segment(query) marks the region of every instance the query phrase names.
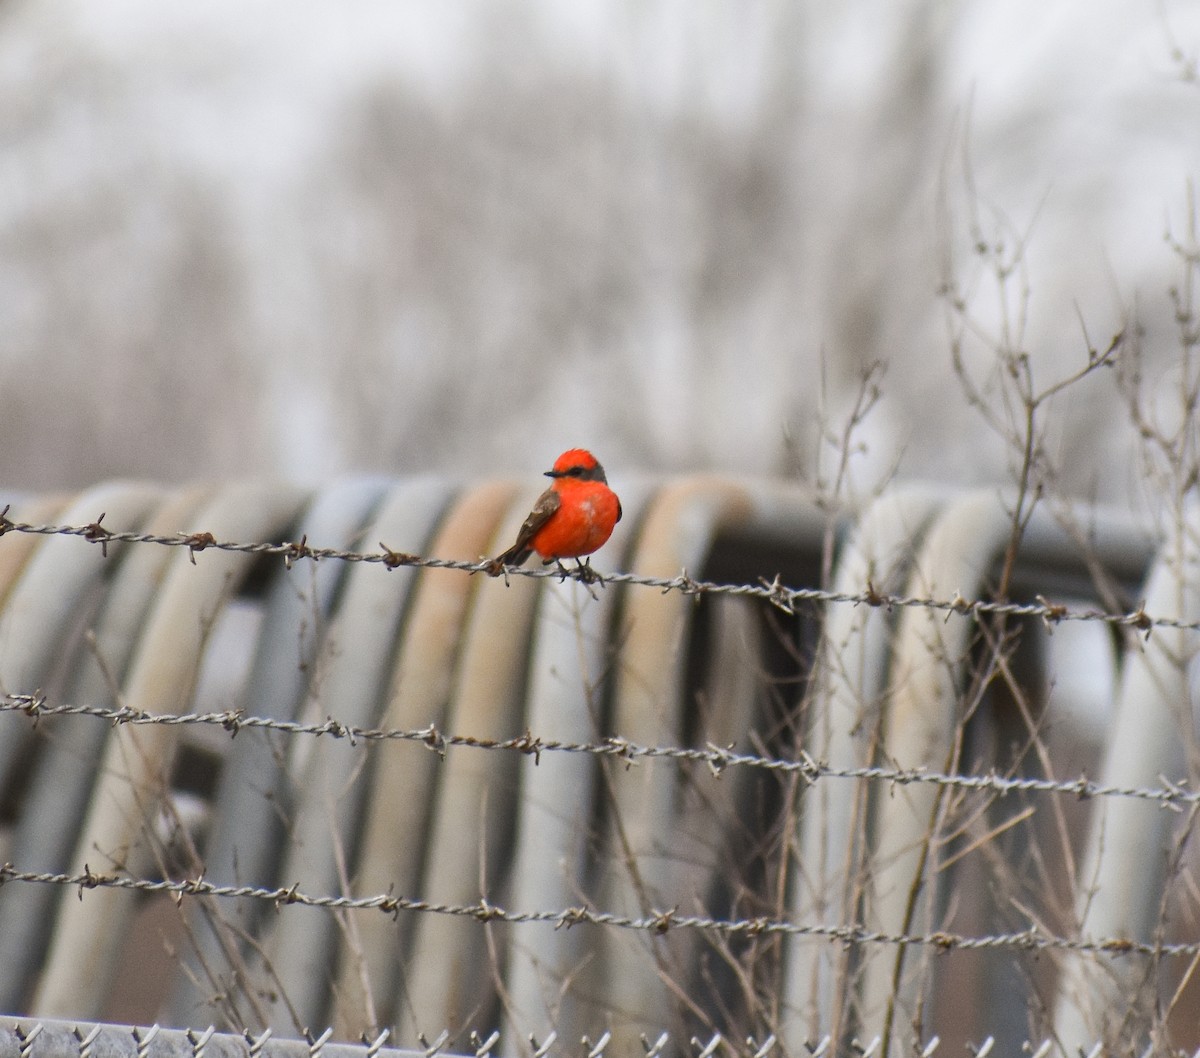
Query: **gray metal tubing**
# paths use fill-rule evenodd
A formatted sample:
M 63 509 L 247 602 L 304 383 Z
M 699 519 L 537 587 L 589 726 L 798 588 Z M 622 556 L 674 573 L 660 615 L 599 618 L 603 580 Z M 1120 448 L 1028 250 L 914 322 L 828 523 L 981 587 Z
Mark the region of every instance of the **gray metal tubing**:
M 434 800 L 427 833 L 428 855 L 422 869 L 421 894 L 428 899 L 456 903 L 505 899 L 499 888 L 508 873 L 513 824 L 517 814 L 518 761 L 513 754 L 451 754 L 439 765 L 432 788 L 426 795 Z M 430 1036 L 448 1028 L 454 1040 L 469 1030 L 491 1031 L 496 979 L 511 931 L 437 915 L 418 915 L 411 920 L 411 952 L 403 979 L 397 983 L 394 1022 L 405 1041 L 420 1031 Z M 535 605 L 542 582 L 520 577 L 507 584 L 500 578 L 480 578 L 465 629 L 446 720 L 451 730 L 469 731 L 482 738 L 512 738 L 523 731 L 524 679 Z M 496 540 L 513 540 L 536 495 L 523 494 L 511 505 Z
M 392 571 L 361 563 L 349 571 L 340 602 L 313 668 L 304 710 L 315 723 L 332 714 L 347 725 L 374 726 L 384 711 L 393 656 L 417 570 L 409 567 Z M 293 740 L 288 771 L 300 787 L 282 872 L 288 883 L 322 892 L 346 891 L 362 824 L 370 769 L 362 749 L 340 740 Z M 336 917 L 318 909 L 290 908 L 270 919 L 273 928 L 264 945 L 274 970 L 274 984 L 280 995 L 271 1018 L 272 1027 L 295 1023 L 294 1029 L 325 1022 L 331 982 L 337 962 L 335 954 L 340 925 Z M 417 479 L 394 484 L 373 517 L 365 538 L 409 551 L 423 553 L 454 492 L 449 482 L 439 479 Z M 398 746 L 377 744 L 371 748 L 379 752 L 397 752 Z
M 9 858 L 36 871 L 60 872 L 68 867 L 111 726 L 98 722 L 56 723 L 49 717 L 42 731 L 51 733 L 37 760 L 22 814 L 17 822 Z M 92 646 L 80 653 L 66 688 L 66 700 L 115 705 L 110 679 L 121 682 L 148 611 L 173 552 L 167 548 L 130 548 L 122 555 L 102 605 L 91 624 Z M 64 896 L 50 886 L 13 886 L 0 901 L 0 1010 L 18 1010 L 45 953 L 54 907 Z M 195 489 L 165 497 L 141 528 L 151 532 L 171 533 L 187 522 L 206 491 Z
M 90 607 L 94 605 L 104 581 L 114 575 L 119 561 L 116 553 L 105 563 L 97 552 L 98 545 L 78 539 L 42 538 L 0 612 L 0 689 L 10 692 L 30 692 L 44 685 L 56 665 L 62 664 L 64 650 Z M 117 483 L 99 486 L 80 495 L 60 516 L 70 524 L 88 524 L 106 513 L 109 528 L 138 526 L 156 498 L 156 491 L 148 486 Z M 11 714 L 0 717 L 0 789 L 8 784 L 13 769 L 33 737 L 30 727 L 22 718 Z
M 606 734 L 599 713 L 605 684 L 617 659 L 608 633 L 619 594 L 616 587 L 605 587 L 596 606 L 583 584 L 553 582 L 545 587 L 539 605 L 532 645 L 526 706 L 526 726 L 541 737 L 578 742 L 597 741 Z M 599 760 L 549 753 L 540 759 L 528 755 L 521 760 L 521 805 L 510 891 L 514 907 L 567 907 L 576 905 L 588 888 L 586 847 L 596 825 L 595 792 Z M 580 1004 L 578 978 L 594 940 L 584 930 L 564 929 L 512 936 L 505 979 L 508 996 L 505 1011 L 507 1026 L 502 1035 L 505 1054 L 525 1054 L 524 1040 L 531 1032 L 543 1039 L 553 1030 L 563 1039 L 579 1039 L 595 1022 L 594 1008 Z M 651 494 L 648 484 L 633 487 L 623 484 L 621 492 L 626 540 L 630 539 Z
M 937 770 L 947 766 L 960 710 L 959 694 L 973 621 L 965 616 L 913 608 L 903 613 L 892 649 L 883 759 L 902 768 L 928 767 Z M 864 919 L 867 927 L 893 933 L 937 929 L 933 916 L 943 878 L 936 870 L 935 855 L 925 861 L 921 852 L 937 801 L 933 787 L 899 787 L 878 800 L 868 867 L 873 883 L 866 895 Z M 1012 531 L 1011 498 L 987 489 L 948 503 L 929 531 L 915 563 L 908 591 L 914 596 L 972 597 L 984 591 Z M 906 1025 L 915 1012 L 917 994 L 931 971 L 931 950 L 908 952 L 900 981 L 893 980 L 898 953 L 886 950 L 868 952 L 863 960 L 860 1033 L 883 1033 L 884 1012 L 895 1003 L 893 1026 Z M 1048 555 L 1086 584 L 1087 563 L 1080 547 L 1061 523 L 1075 517 L 1072 511 L 1054 512 L 1044 505 L 1037 509 L 1024 536 L 1020 559 L 1026 565 Z M 1122 520 L 1101 524 L 1089 542 L 1097 560 L 1127 570 L 1136 565 L 1130 557 L 1145 559 L 1144 540 Z M 910 895 L 919 892 L 908 921 Z M 1134 541 L 1144 543 L 1139 555 Z
M 189 708 L 208 640 L 206 632 L 257 560 L 251 554 L 207 553 L 193 565 L 187 551 L 175 548 L 122 685 L 123 702 L 131 708 L 160 713 Z M 124 869 L 134 871 L 153 869 L 154 820 L 169 793 L 165 787 L 179 742 L 178 729 L 160 726 L 118 729 L 107 739 L 103 761 L 72 861 L 73 869 L 111 867 L 118 857 Z M 112 982 L 108 971 L 123 942 L 136 905 L 124 893 L 97 890 L 90 901 L 61 899 L 46 962 L 32 1008 L 50 1016 L 98 1016 Z M 203 529 L 235 539 L 269 539 L 293 524 L 303 496 L 291 487 L 242 484 L 220 489 L 196 517 Z
M 837 767 L 869 767 L 873 760 L 895 616 L 879 608 L 843 606 L 829 607 L 814 679 L 815 702 L 810 754 Z M 791 912 L 794 921 L 855 922 L 863 880 L 867 802 L 865 786 L 846 791 L 823 782 L 804 794 Z M 914 488 L 888 494 L 870 506 L 838 558 L 833 590 L 848 593 L 860 592 L 869 582 L 879 591 L 902 592 L 908 565 L 931 517 L 948 498 L 944 489 Z M 805 1041 L 831 1033 L 840 1040 L 848 996 L 849 949 L 798 938 L 789 944 L 784 995 L 787 1037 L 798 1052 Z
M 1156 628 L 1150 637 L 1133 639 L 1126 655 L 1100 781 L 1125 786 L 1152 786 L 1167 781 L 1188 784 L 1198 774 L 1194 680 L 1200 634 L 1179 629 Z M 1131 800 L 1106 800 L 1093 803 L 1088 839 L 1076 885 L 1076 910 L 1080 934 L 1152 941 L 1163 910 L 1168 866 L 1178 847 L 1173 835 L 1192 824 L 1191 818 Z M 1150 1023 L 1129 1024 L 1125 1016 L 1145 971 L 1121 959 L 1065 957 L 1061 971 L 1055 1031 L 1067 1055 L 1078 1046 L 1099 1038 L 1110 1042 L 1117 1033 L 1132 1037 L 1133 1048 L 1149 1039 Z M 1152 614 L 1188 621 L 1200 620 L 1200 548 L 1195 537 L 1197 508 L 1192 507 L 1188 521 L 1159 556 L 1145 588 L 1145 609 Z
M 284 819 L 290 812 L 292 786 L 287 777 L 285 743 L 265 732 L 255 733 L 229 744 L 212 812 L 209 837 L 204 853 L 206 877 L 220 884 L 275 884 L 284 836 Z M 252 714 L 291 721 L 300 708 L 330 612 L 349 567 L 344 562 L 300 563 L 289 572 L 279 565 L 267 594 L 256 657 L 247 683 L 243 705 Z M 187 910 L 197 946 L 180 952 L 188 969 L 178 975 L 164 1018 L 172 1024 L 187 1024 L 200 1017 L 210 1021 L 215 1015 L 207 1007 L 208 996 L 234 986 L 225 980 L 232 971 L 231 930 L 221 927 L 203 901 Z M 362 479 L 337 484 L 318 493 L 298 524 L 296 534 L 325 546 L 347 547 L 356 544 L 364 521 L 376 507 L 387 483 L 381 479 Z M 264 912 L 253 901 L 229 902 L 220 907 L 220 916 L 251 932 Z
M 387 708 L 379 723 L 386 728 L 416 729 L 432 725 L 443 731 L 458 658 L 481 578 L 464 577 L 454 570 L 425 569 L 419 573 L 390 676 Z M 438 756 L 423 745 L 398 743 L 376 749 L 354 886 L 356 893 L 418 893 L 436 784 L 443 765 Z M 334 1030 L 343 1038 L 375 1034 L 392 1020 L 392 994 L 405 961 L 405 940 L 413 930 L 410 915 L 360 928 L 354 920 L 348 921 L 341 947 L 335 991 L 338 998 L 333 1015 Z M 508 542 L 492 544 L 496 528 L 511 503 L 516 488 L 505 482 L 491 482 L 465 488 L 442 520 L 429 553 L 471 560 L 502 548 Z
M 704 827 L 675 768 L 663 761 L 650 761 L 631 769 L 610 765 L 611 796 L 602 862 L 606 868 L 597 883 L 597 905 L 620 913 L 646 914 L 676 906 L 692 906 L 712 885 L 711 819 Z M 700 476 L 675 482 L 661 490 L 639 528 L 633 571 L 649 576 L 675 575 L 681 568 L 700 570 L 720 532 L 757 530 L 768 536 L 779 525 L 797 551 L 818 549 L 827 518 L 808 500 L 808 493 L 774 483 L 747 483 L 724 478 Z M 690 704 L 683 700 L 686 635 L 694 605 L 687 596 L 634 592 L 627 595 L 617 636 L 623 647 L 615 680 L 613 729 L 636 743 L 678 742 L 686 728 Z M 607 930 L 596 943 L 597 957 L 589 966 L 599 1007 L 623 1012 L 623 1037 L 681 1027 L 663 1023 L 675 1006 L 663 972 L 689 976 L 696 966 L 696 938 L 672 933 L 670 937 L 622 936 Z M 722 811 L 734 812 L 732 784 L 712 788 Z M 727 722 L 749 721 L 751 702 L 732 702 Z M 695 736 L 703 743 L 710 734 L 702 731 Z M 625 849 L 637 862 L 630 865 Z

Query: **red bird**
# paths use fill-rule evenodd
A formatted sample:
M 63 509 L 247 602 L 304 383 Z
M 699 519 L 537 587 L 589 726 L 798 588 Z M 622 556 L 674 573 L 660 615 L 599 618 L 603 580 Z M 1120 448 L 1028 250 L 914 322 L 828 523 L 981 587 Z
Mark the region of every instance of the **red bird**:
M 493 560 L 497 576 L 505 565 L 520 566 L 536 551 L 545 564 L 565 558 L 578 558 L 595 553 L 608 539 L 623 513 L 618 497 L 608 486 L 603 468 L 591 453 L 583 449 L 571 449 L 561 454 L 546 475 L 554 479 L 553 484 L 539 498 L 521 527 L 514 545 Z

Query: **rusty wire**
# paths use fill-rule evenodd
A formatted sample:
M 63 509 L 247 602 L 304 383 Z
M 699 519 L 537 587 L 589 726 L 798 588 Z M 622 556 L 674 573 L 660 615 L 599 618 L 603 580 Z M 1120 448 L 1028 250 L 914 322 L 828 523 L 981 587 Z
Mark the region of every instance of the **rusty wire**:
M 193 562 L 197 553 L 209 550 L 280 557 L 289 569 L 296 561 L 329 559 L 354 563 L 380 564 L 389 570 L 404 567 L 460 570 L 469 574 L 486 573 L 535 578 L 573 579 L 589 585 L 628 584 L 690 595 L 727 595 L 762 599 L 792 615 L 801 603 L 848 604 L 884 608 L 921 608 L 978 618 L 987 615 L 1037 618 L 1051 625 L 1066 621 L 1094 621 L 1149 633 L 1156 627 L 1200 632 L 1200 621 L 1149 615 L 1144 609 L 1117 613 L 1093 608 L 1077 609 L 1038 598 L 1033 604 L 981 599 L 917 597 L 882 592 L 869 582 L 861 592 L 838 592 L 815 588 L 800 588 L 784 585 L 778 575 L 771 581 L 761 578 L 758 583 L 732 584 L 694 579 L 683 569 L 673 578 L 594 570 L 591 566 L 540 568 L 499 567 L 494 560 L 470 561 L 427 557 L 391 549 L 381 541 L 379 553 L 311 546 L 305 537 L 295 542 L 236 542 L 219 540 L 210 532 L 163 534 L 111 530 L 102 525 L 104 514 L 88 525 L 38 525 L 11 520 L 6 506 L 0 513 L 0 537 L 9 532 L 77 537 L 100 545 L 105 558 L 110 543 L 153 544 L 187 549 Z
M 47 716 L 85 716 L 105 720 L 113 725 L 220 726 L 234 738 L 241 730 L 267 730 L 286 734 L 343 739 L 356 746 L 358 742 L 403 741 L 421 744 L 443 757 L 449 747 L 518 752 L 539 759 L 542 753 L 573 753 L 620 759 L 631 765 L 640 760 L 664 759 L 707 766 L 717 778 L 729 767 L 743 767 L 799 776 L 808 786 L 822 779 L 874 781 L 892 785 L 925 784 L 1002 795 L 1021 792 L 1062 794 L 1082 799 L 1113 797 L 1141 800 L 1167 807 L 1200 805 L 1200 792 L 1163 779 L 1158 787 L 1119 786 L 1096 782 L 1083 775 L 1070 780 L 988 774 L 947 774 L 920 768 L 906 769 L 881 766 L 838 767 L 814 759 L 804 752 L 795 760 L 743 753 L 710 744 L 705 748 L 639 744 L 615 735 L 596 743 L 544 738 L 529 732 L 504 740 L 443 733 L 433 725 L 415 729 L 367 728 L 343 723 L 331 717 L 319 723 L 303 723 L 247 714 L 241 710 L 201 713 L 154 713 L 130 708 L 49 702 L 42 692 L 0 694 L 0 712 L 18 712 L 36 721 Z
M 483 899 L 471 904 L 449 904 L 385 894 L 362 897 L 308 894 L 297 883 L 288 887 L 266 888 L 249 885 L 221 885 L 199 878 L 156 880 L 93 872 L 86 864 L 81 874 L 24 871 L 7 862 L 0 867 L 0 885 L 17 882 L 77 888 L 81 899 L 85 890 L 104 888 L 151 893 L 166 893 L 181 901 L 186 896 L 260 900 L 280 908 L 291 905 L 338 910 L 377 910 L 392 916 L 409 911 L 468 918 L 484 923 L 528 924 L 541 923 L 560 928 L 586 924 L 645 932 L 661 936 L 673 930 L 693 930 L 731 936 L 761 936 L 780 935 L 829 940 L 848 945 L 871 944 L 931 947 L 940 951 L 1014 949 L 1030 951 L 1055 950 L 1093 954 L 1186 957 L 1200 956 L 1200 943 L 1145 942 L 1122 937 L 1076 938 L 1051 934 L 1035 927 L 1011 933 L 970 936 L 941 931 L 924 934 L 892 933 L 856 925 L 797 923 L 766 917 L 727 919 L 681 914 L 675 907 L 635 918 L 580 906 L 552 910 L 512 911 Z

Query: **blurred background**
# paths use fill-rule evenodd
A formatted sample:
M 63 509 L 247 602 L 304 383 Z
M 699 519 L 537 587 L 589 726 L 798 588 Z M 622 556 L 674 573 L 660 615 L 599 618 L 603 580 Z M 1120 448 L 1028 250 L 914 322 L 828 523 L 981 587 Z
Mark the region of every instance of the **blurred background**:
M 1200 172 L 1200 5 L 1195 0 L 0 0 L 0 483 L 9 492 L 78 489 L 111 478 L 144 478 L 175 485 L 268 476 L 313 486 L 363 472 L 455 478 L 516 475 L 532 490 L 556 454 L 577 444 L 601 458 L 633 517 L 650 492 L 635 477 L 707 469 L 810 481 L 864 499 L 893 477 L 951 484 L 1010 483 L 1020 473 L 1023 403 L 1019 389 L 1048 393 L 1125 334 L 1114 370 L 1091 370 L 1038 410 L 1035 489 L 1140 509 L 1156 466 L 1166 503 L 1193 492 L 1200 467 L 1200 244 L 1193 205 Z M 1098 626 L 1090 643 L 1061 630 L 1030 687 L 1063 677 L 1055 707 L 1068 713 L 1064 743 L 1098 758 L 1116 711 L 1116 639 Z M 211 672 L 255 673 L 251 690 L 201 685 L 197 702 L 262 704 L 257 688 L 274 686 L 260 641 L 276 630 L 290 679 L 298 680 L 296 636 L 320 624 L 292 611 L 266 610 L 260 577 L 230 607 L 233 632 L 214 636 Z M 755 637 L 745 671 L 777 677 L 782 718 L 816 658 L 815 634 L 793 652 L 788 625 L 750 625 L 745 609 L 699 611 L 690 658 Z M 0 668 L 8 687 L 27 692 L 47 683 L 58 624 L 32 619 L 11 598 L 51 605 L 59 569 L 84 569 L 48 558 L 4 605 Z M 320 677 L 307 689 L 276 679 L 281 697 L 327 716 L 329 700 L 373 701 L 333 692 L 318 661 L 349 674 L 360 649 L 381 694 L 391 660 L 375 642 L 332 623 L 305 646 Z M 386 509 L 399 527 L 364 536 L 408 548 L 432 535 L 443 508 L 442 485 L 397 485 Z M 196 523 L 238 540 L 277 538 L 292 515 L 230 500 L 228 520 Z M 498 604 L 481 619 L 458 597 L 464 653 L 489 640 L 483 620 L 523 644 L 533 639 L 532 607 L 519 621 Z M 399 622 L 401 573 L 329 595 L 328 613 L 367 613 L 362 593 L 379 590 Z M 912 518 L 879 519 L 889 547 L 927 546 L 934 505 Z M 751 579 L 776 559 L 754 542 L 717 579 Z M 569 653 L 551 639 L 529 669 L 567 685 L 557 660 Z M 350 503 L 321 509 L 335 530 L 312 534 L 316 544 L 359 524 Z M 151 557 L 135 568 L 146 615 L 160 615 Z M 109 684 L 61 676 L 67 700 L 90 701 Z M 538 720 L 525 724 L 523 691 L 514 693 L 511 732 L 556 730 Z M 823 572 L 790 578 L 805 585 L 832 569 L 831 535 L 811 545 Z M 1156 630 L 1154 645 L 1182 671 L 1193 656 Z M 697 666 L 681 666 L 678 701 L 700 700 Z M 578 627 L 578 611 L 547 611 L 543 632 Z M 172 533 L 188 515 L 181 499 L 155 510 Z M 482 520 L 462 518 L 472 557 L 487 538 Z M 1035 565 L 1026 579 L 1057 600 L 1061 584 Z M 41 782 L 62 786 L 49 750 L 33 765 Z M 183 650 L 143 648 L 192 677 Z M 61 942 L 50 961 L 84 972 L 73 947 Z M 904 667 L 877 650 L 880 689 Z M 1145 598 L 1140 567 L 1128 574 L 1130 609 Z M 701 729 L 682 726 L 644 741 L 685 742 Z M 1037 887 L 1000 857 L 992 876 Z M 973 593 L 955 566 L 939 594 Z M 509 502 L 502 489 L 489 500 L 489 533 Z M 426 664 L 446 687 L 457 655 Z M 206 777 L 218 773 L 218 752 L 199 742 Z M 499 597 L 503 583 L 477 578 L 471 590 Z M 970 521 L 955 539 L 988 550 Z M 308 777 L 306 750 L 295 750 L 290 775 Z M 133 617 L 121 625 L 134 674 Z M 804 677 L 759 661 L 785 656 Z M 513 907 L 555 906 L 517 892 Z M 105 916 L 71 910 L 82 930 Z M 171 696 L 146 692 L 145 704 L 164 708 Z
M 812 478 L 820 469 L 822 424 L 839 428 L 869 372 L 883 395 L 859 434 L 859 483 L 868 489 L 890 474 L 984 483 L 1008 477 L 1010 454 L 965 400 L 948 351 L 946 280 L 964 293 L 965 365 L 990 386 L 998 333 L 1029 352 L 1040 385 L 1076 369 L 1132 320 L 1150 387 L 1169 375 L 1181 348 L 1170 291 L 1182 268 L 1164 233 L 1187 243 L 1189 188 L 1200 169 L 1200 6 L 1183 0 L 853 0 L 844 4 L 758 0 L 519 0 L 164 3 L 160 0 L 1 0 L 0 5 L 0 482 L 43 492 L 120 475 L 172 481 L 266 474 L 310 483 L 348 472 L 490 474 L 541 470 L 568 445 L 593 447 L 616 482 L 632 469 L 676 472 L 700 468 Z M 1137 480 L 1134 438 L 1110 375 L 1097 372 L 1057 407 L 1047 445 L 1068 492 L 1125 501 Z M 1008 287 L 994 279 L 997 259 L 1017 261 Z

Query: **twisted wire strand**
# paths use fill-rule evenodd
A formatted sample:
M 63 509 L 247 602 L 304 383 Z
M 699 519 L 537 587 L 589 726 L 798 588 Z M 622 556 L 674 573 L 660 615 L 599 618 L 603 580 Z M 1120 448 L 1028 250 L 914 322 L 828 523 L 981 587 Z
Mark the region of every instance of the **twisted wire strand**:
M 919 945 L 946 951 L 999 949 L 1056 950 L 1095 954 L 1188 957 L 1200 956 L 1200 942 L 1147 942 L 1118 937 L 1077 938 L 1054 935 L 1033 927 L 1019 932 L 971 936 L 941 931 L 925 934 L 890 933 L 857 925 L 795 923 L 766 917 L 727 919 L 679 914 L 677 907 L 636 918 L 579 906 L 553 910 L 511 911 L 482 898 L 474 904 L 449 904 L 385 894 L 363 897 L 308 894 L 297 886 L 268 888 L 246 885 L 220 885 L 197 878 L 154 880 L 93 872 L 86 864 L 82 874 L 24 871 L 7 862 L 0 867 L 0 886 L 12 882 L 78 887 L 81 900 L 85 890 L 104 888 L 173 895 L 180 900 L 186 896 L 260 900 L 281 907 L 292 905 L 341 910 L 377 910 L 393 916 L 408 911 L 468 918 L 487 923 L 527 924 L 540 923 L 560 928 L 586 924 L 654 933 L 661 936 L 677 928 L 743 936 L 782 935 L 823 939 L 846 944 Z
M 879 591 L 870 583 L 862 592 L 838 592 L 817 588 L 800 588 L 784 585 L 778 575 L 770 582 L 763 578 L 757 583 L 730 584 L 694 579 L 684 570 L 674 577 L 653 577 L 630 573 L 602 572 L 590 567 L 535 569 L 498 566 L 494 560 L 472 561 L 427 557 L 391 549 L 381 542 L 379 553 L 310 546 L 306 537 L 296 542 L 238 542 L 218 540 L 211 532 L 163 534 L 111 530 L 102 525 L 104 515 L 88 525 L 32 524 L 10 520 L 7 505 L 0 513 L 0 537 L 9 532 L 77 537 L 99 544 L 105 557 L 110 543 L 151 544 L 188 549 L 193 563 L 197 553 L 208 550 L 281 557 L 289 569 L 295 561 L 328 559 L 354 563 L 380 564 L 389 570 L 403 567 L 459 570 L 466 573 L 576 580 L 589 585 L 626 584 L 692 595 L 724 595 L 762 599 L 792 615 L 801 603 L 866 605 L 875 608 L 923 608 L 945 613 L 979 617 L 989 615 L 1038 618 L 1051 625 L 1066 621 L 1089 621 L 1136 629 L 1147 634 L 1156 627 L 1200 632 L 1200 621 L 1149 615 L 1142 606 L 1133 611 L 1111 612 L 1095 608 L 1077 609 L 1043 600 L 1027 603 L 977 599 L 906 596 Z
M 86 716 L 104 720 L 114 725 L 220 726 L 234 738 L 242 730 L 267 730 L 295 736 L 329 737 L 346 740 L 353 746 L 360 742 L 403 741 L 421 744 L 443 758 L 450 747 L 504 751 L 532 755 L 538 762 L 542 753 L 573 753 L 620 759 L 632 765 L 641 760 L 665 759 L 707 766 L 717 778 L 729 767 L 743 767 L 799 776 L 808 786 L 824 779 L 873 781 L 896 785 L 925 784 L 1001 795 L 1024 792 L 1061 794 L 1079 798 L 1114 797 L 1146 801 L 1166 807 L 1200 805 L 1200 792 L 1163 779 L 1159 787 L 1122 786 L 1095 782 L 1084 775 L 1072 780 L 980 774 L 947 774 L 920 768 L 907 769 L 878 766 L 838 767 L 814 759 L 805 752 L 796 760 L 743 753 L 710 744 L 705 748 L 639 744 L 615 735 L 597 743 L 544 738 L 527 731 L 518 737 L 501 740 L 440 732 L 434 725 L 415 729 L 367 728 L 342 723 L 331 717 L 320 723 L 303 723 L 247 714 L 240 710 L 202 713 L 152 713 L 127 707 L 114 708 L 85 704 L 52 704 L 39 692 L 29 694 L 11 693 L 0 696 L 0 712 L 19 712 L 36 722 L 43 717 Z

